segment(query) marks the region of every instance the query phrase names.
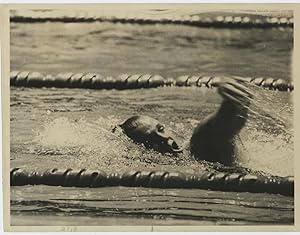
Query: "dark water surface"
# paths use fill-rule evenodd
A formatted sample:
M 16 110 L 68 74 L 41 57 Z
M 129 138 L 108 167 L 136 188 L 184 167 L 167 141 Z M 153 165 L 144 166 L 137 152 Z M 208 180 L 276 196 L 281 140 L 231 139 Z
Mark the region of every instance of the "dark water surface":
M 110 172 L 132 169 L 177 170 L 189 173 L 196 173 L 206 169 L 213 170 L 214 166 L 204 162 L 195 162 L 187 151 L 179 157 L 159 154 L 133 143 L 118 130 L 115 134 L 110 131 L 114 126 L 135 113 L 153 117 L 165 124 L 177 138 L 181 145 L 187 146 L 193 129 L 201 119 L 218 108 L 221 99 L 214 90 L 203 88 L 163 88 L 119 91 L 111 90 L 57 89 L 36 89 L 11 87 L 11 167 L 21 167 L 41 170 L 54 167 L 100 169 Z M 11 24 L 11 70 L 24 70 L 55 74 L 62 72 L 95 72 L 107 75 L 117 75 L 121 73 L 157 73 L 166 77 L 188 74 L 198 74 L 256 76 L 280 78 L 291 80 L 290 64 L 293 45 L 293 32 L 277 29 L 218 29 L 168 25 L 140 25 L 100 23 L 44 23 L 40 24 Z M 95 189 L 87 189 L 40 186 L 11 187 L 12 225 L 151 225 L 270 224 L 294 224 L 294 201 L 292 197 L 269 194 L 259 194 L 180 189 L 151 189 L 118 187 Z M 262 174 L 286 176 L 293 175 L 293 109 L 291 93 L 268 91 L 254 87 L 256 97 L 248 123 L 237 141 L 240 150 L 238 162 L 241 166 Z

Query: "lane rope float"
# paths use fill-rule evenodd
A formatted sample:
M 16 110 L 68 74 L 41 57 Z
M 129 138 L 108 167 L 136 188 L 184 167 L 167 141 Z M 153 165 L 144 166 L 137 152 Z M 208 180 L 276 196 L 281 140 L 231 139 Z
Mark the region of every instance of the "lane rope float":
M 121 174 L 117 173 L 108 174 L 104 171 L 100 170 L 95 171 L 83 169 L 74 170 L 72 169 L 59 169 L 55 168 L 46 170 L 42 172 L 36 171 L 28 171 L 18 168 L 13 168 L 10 172 L 10 186 L 40 185 L 58 186 L 69 187 L 88 187 L 93 188 L 115 186 L 137 187 L 160 188 L 176 188 L 199 189 L 241 192 L 262 193 L 268 193 L 279 194 L 289 196 L 294 196 L 294 177 L 281 177 L 275 176 L 269 177 L 250 174 L 224 173 L 217 173 L 206 171 L 196 175 L 192 174 L 186 174 L 179 172 L 157 171 L 147 171 L 131 170 Z
M 19 14 L 15 11 L 10 17 L 10 21 L 16 23 L 32 23 L 55 22 L 70 23 L 75 22 L 79 23 L 90 22 L 104 22 L 128 24 L 139 24 L 141 25 L 162 24 L 186 25 L 190 26 L 224 28 L 268 28 L 273 27 L 288 28 L 292 28 L 294 23 L 294 17 L 281 17 L 259 16 L 252 15 L 248 16 L 238 15 L 219 15 L 215 16 L 195 15 L 171 16 L 163 16 L 159 18 L 151 16 L 147 17 L 148 16 L 139 17 L 135 15 L 123 16 L 98 16 L 86 13 L 87 14 L 77 13 L 72 13 L 67 14 L 66 11 L 63 16 L 60 11 L 58 14 L 54 12 L 47 13 L 42 12 L 30 11 L 28 15 L 25 13 Z
M 107 89 L 116 89 L 120 90 L 129 89 L 152 88 L 165 86 L 190 87 L 205 87 L 212 88 L 214 81 L 222 79 L 220 76 L 185 75 L 174 78 L 171 77 L 165 78 L 159 75 L 141 74 L 122 74 L 118 76 L 106 76 L 96 73 L 60 73 L 53 75 L 48 74 L 46 75 L 38 72 L 20 71 L 12 71 L 10 74 L 10 86 L 33 87 L 46 87 L 69 88 Z M 288 91 L 294 91 L 294 84 L 282 79 L 256 77 L 250 78 L 245 76 L 244 80 L 251 83 L 269 90 Z

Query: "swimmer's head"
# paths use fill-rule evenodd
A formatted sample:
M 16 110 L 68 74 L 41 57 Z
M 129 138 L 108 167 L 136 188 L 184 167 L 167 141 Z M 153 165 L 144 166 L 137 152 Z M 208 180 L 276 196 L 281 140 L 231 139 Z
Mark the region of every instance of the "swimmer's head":
M 182 152 L 182 148 L 180 148 L 174 139 L 167 131 L 164 126 L 156 120 L 150 117 L 146 116 L 133 116 L 125 121 L 123 124 L 119 125 L 123 130 L 126 135 L 136 142 L 143 143 L 146 147 L 151 148 L 159 152 L 164 153 L 178 153 Z

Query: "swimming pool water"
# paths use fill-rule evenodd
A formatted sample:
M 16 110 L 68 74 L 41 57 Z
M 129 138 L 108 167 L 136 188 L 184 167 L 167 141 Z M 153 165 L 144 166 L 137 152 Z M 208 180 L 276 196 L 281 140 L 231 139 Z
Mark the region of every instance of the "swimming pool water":
M 132 142 L 119 131 L 112 133 L 111 128 L 134 114 L 150 116 L 159 120 L 171 130 L 181 145 L 187 146 L 193 129 L 201 119 L 218 108 L 221 100 L 216 91 L 205 88 L 162 88 L 118 91 L 114 90 L 11 88 L 11 135 L 11 167 L 22 167 L 27 169 L 74 168 L 102 169 L 108 172 L 121 171 L 128 169 L 178 170 L 189 173 L 196 173 L 206 169 L 215 170 L 214 164 L 194 161 L 186 150 L 180 157 L 159 154 Z M 23 70 L 54 74 L 61 72 L 93 72 L 114 76 L 123 73 L 142 73 L 159 74 L 165 77 L 192 74 L 255 76 L 281 78 L 291 81 L 291 56 L 293 45 L 293 36 L 291 32 L 274 29 L 218 29 L 168 25 L 140 25 L 101 23 L 53 23 L 15 24 L 11 23 L 11 70 Z M 294 198 L 278 195 L 225 192 L 190 189 L 153 189 L 116 187 L 96 189 L 87 189 L 41 186 L 11 187 L 11 201 L 12 225 L 73 225 L 107 225 L 151 225 L 270 224 L 294 224 Z M 237 141 L 240 150 L 238 162 L 241 166 L 259 174 L 286 176 L 293 175 L 293 113 L 292 94 L 253 88 L 256 95 L 249 121 Z

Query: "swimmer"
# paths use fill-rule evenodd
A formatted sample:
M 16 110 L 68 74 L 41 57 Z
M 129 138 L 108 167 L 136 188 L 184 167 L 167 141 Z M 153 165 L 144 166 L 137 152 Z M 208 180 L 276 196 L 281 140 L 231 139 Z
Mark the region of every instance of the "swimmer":
M 248 108 L 253 98 L 253 94 L 247 86 L 245 80 L 239 77 L 234 78 L 223 77 L 218 79 L 214 79 L 211 85 L 217 87 L 219 93 L 223 99 L 222 103 L 219 109 L 201 121 L 195 129 L 190 140 L 189 149 L 193 157 L 197 160 L 204 160 L 212 162 L 218 162 L 228 166 L 234 163 L 236 150 L 236 146 L 234 141 L 236 137 L 245 124 L 248 116 Z M 166 152 L 179 154 L 182 150 L 171 135 L 166 131 L 164 126 L 156 120 L 150 117 L 144 116 L 133 116 L 120 125 L 124 133 L 129 137 L 136 142 L 144 144 L 146 148 L 151 148 L 159 152 L 166 153 Z

